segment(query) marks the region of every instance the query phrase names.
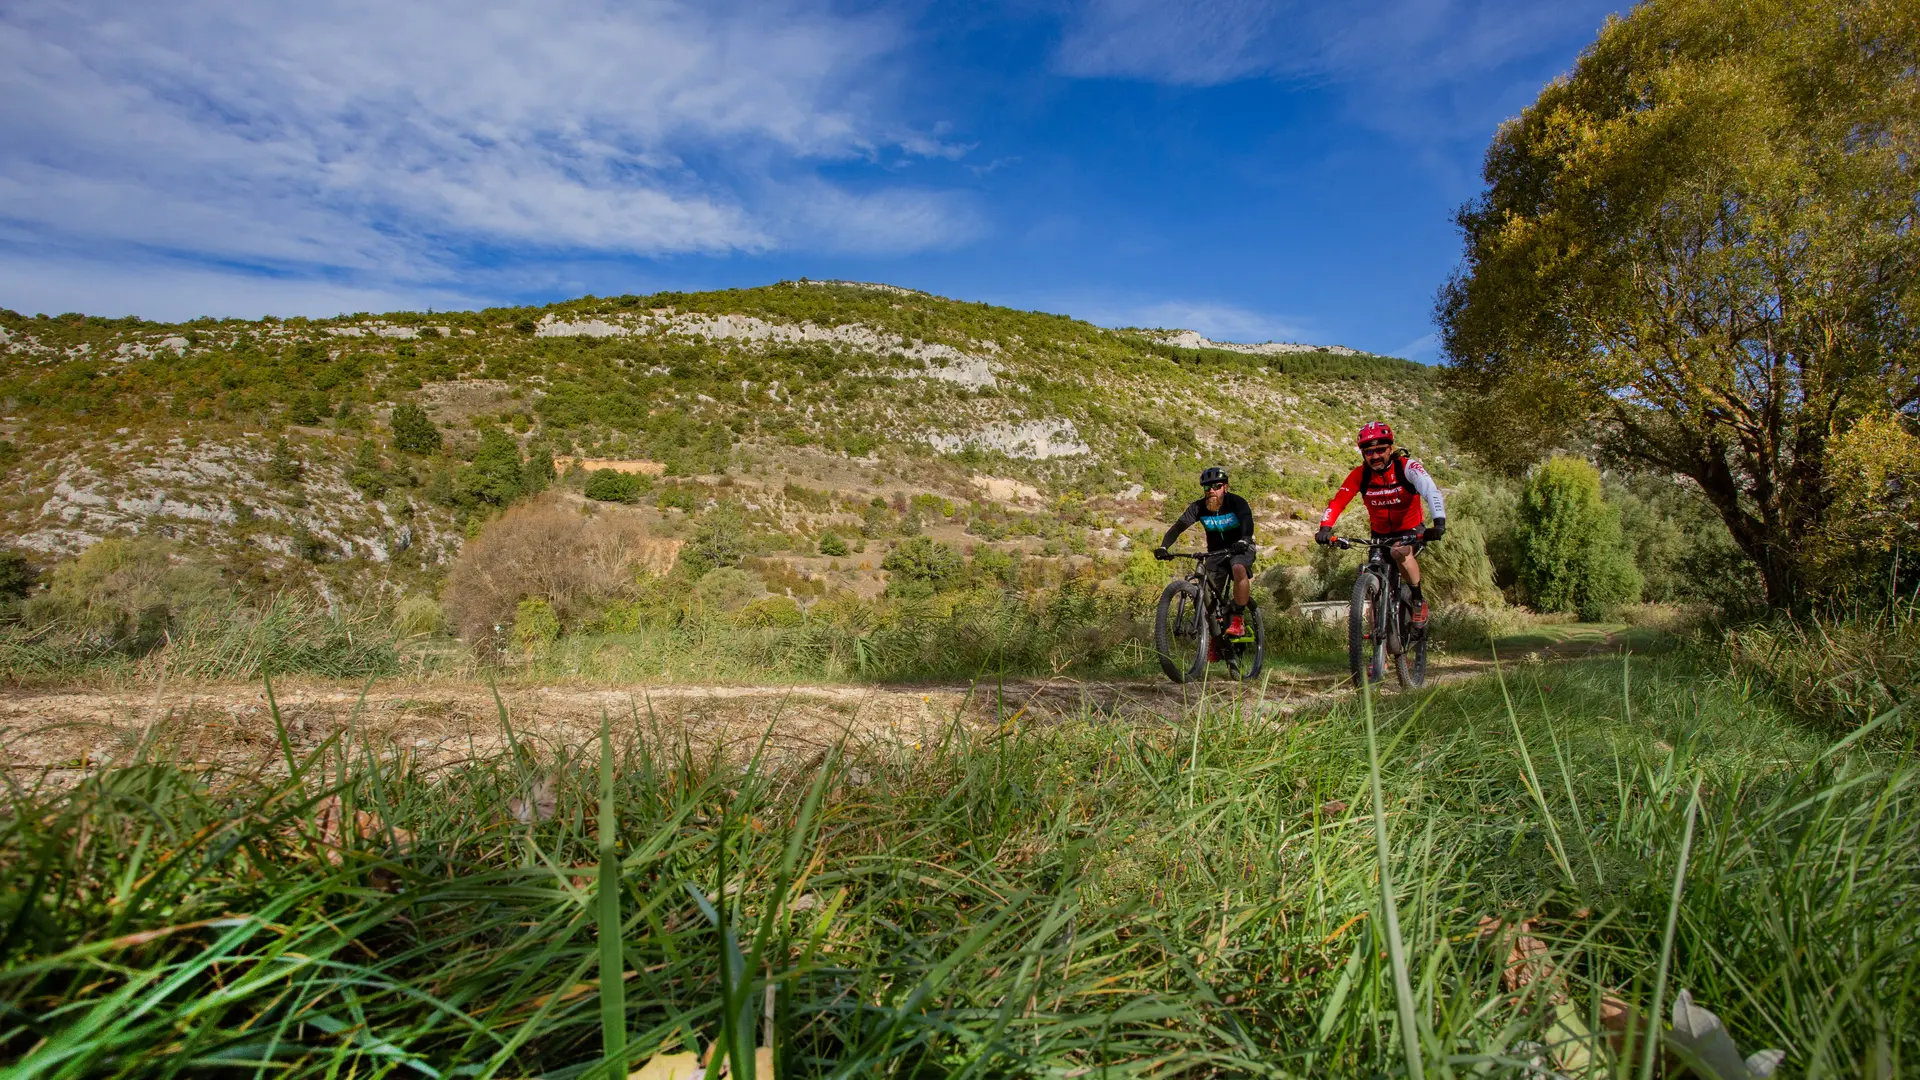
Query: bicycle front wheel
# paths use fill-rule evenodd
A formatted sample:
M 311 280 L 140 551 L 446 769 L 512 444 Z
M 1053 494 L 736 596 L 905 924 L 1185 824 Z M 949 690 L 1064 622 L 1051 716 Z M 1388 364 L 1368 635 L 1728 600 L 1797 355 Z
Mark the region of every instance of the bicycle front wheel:
M 1385 637 L 1377 633 L 1378 607 L 1385 602 L 1383 585 L 1377 575 L 1363 571 L 1357 575 L 1350 600 L 1349 617 L 1349 654 L 1351 675 L 1356 688 L 1382 681 L 1385 674 Z
M 1172 682 L 1183 683 L 1203 677 L 1206 668 L 1209 642 L 1200 588 L 1190 580 L 1169 582 L 1158 603 L 1155 621 L 1155 645 L 1158 659 L 1163 671 Z

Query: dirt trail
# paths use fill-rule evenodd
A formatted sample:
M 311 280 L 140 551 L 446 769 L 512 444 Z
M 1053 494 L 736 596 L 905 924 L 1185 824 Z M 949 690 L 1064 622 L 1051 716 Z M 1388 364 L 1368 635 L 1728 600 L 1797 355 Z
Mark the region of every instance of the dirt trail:
M 1140 724 L 1167 724 L 1206 699 L 1281 715 L 1345 690 L 1340 677 L 1273 675 L 1264 689 L 1215 680 L 1205 687 L 1176 685 L 1164 680 L 1011 680 L 1003 684 L 850 686 L 718 685 L 606 687 L 553 686 L 501 689 L 497 703 L 490 687 L 472 683 L 377 683 L 362 698 L 359 685 L 298 680 L 277 686 L 275 695 L 288 741 L 297 756 L 340 732 L 383 753 L 406 753 L 433 767 L 498 753 L 509 743 L 502 706 L 515 739 L 542 747 L 581 746 L 597 740 L 603 714 L 619 737 L 638 736 L 652 744 L 744 755 L 764 736 L 776 757 L 809 756 L 842 741 L 910 749 L 943 737 L 956 722 L 980 731 L 1004 723 L 1037 724 L 1093 713 Z M 0 774 L 17 783 L 68 783 L 91 768 L 131 760 L 145 744 L 151 756 L 208 768 L 275 770 L 283 752 L 262 685 L 197 683 L 128 689 L 70 688 L 0 690 Z M 1432 665 L 1429 684 L 1465 678 L 1490 668 L 1486 660 L 1451 656 Z

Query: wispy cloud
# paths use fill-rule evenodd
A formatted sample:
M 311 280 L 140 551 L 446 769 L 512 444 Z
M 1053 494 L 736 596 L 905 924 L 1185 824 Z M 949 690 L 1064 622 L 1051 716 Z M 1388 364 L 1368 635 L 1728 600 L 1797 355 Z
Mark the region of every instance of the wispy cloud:
M 1566 43 L 1590 36 L 1607 13 L 1623 5 L 1602 0 L 1544 3 L 1529 0 L 1360 0 L 1336 5 L 1302 0 L 1091 0 L 1069 18 L 1053 61 L 1060 72 L 1073 76 L 1139 79 L 1179 85 L 1208 86 L 1253 77 L 1274 77 L 1340 84 L 1358 92 L 1359 111 L 1382 128 L 1409 135 L 1448 135 L 1458 126 L 1484 127 L 1489 109 L 1504 109 L 1510 96 L 1499 74 L 1512 64 L 1536 61 L 1546 52 L 1563 58 Z M 1527 95 L 1540 88 L 1534 79 Z
M 30 314 L 77 311 L 108 316 L 133 315 L 174 322 L 201 316 L 256 318 L 265 315 L 326 317 L 351 312 L 471 308 L 483 301 L 470 293 L 417 285 L 382 288 L 304 276 L 264 275 L 254 271 L 184 265 L 171 261 L 109 261 L 41 254 L 25 259 L 0 258 L 0 305 Z
M 647 256 L 767 251 L 832 232 L 858 251 L 903 251 L 954 243 L 978 230 L 978 211 L 963 199 L 936 189 L 844 189 L 820 178 L 821 163 L 964 155 L 941 131 L 915 131 L 880 108 L 904 32 L 891 18 L 779 7 L 568 0 L 536 6 L 496 0 L 328 0 L 307 4 L 24 0 L 0 10 L 0 242 L 6 262 L 171 258 L 207 267 L 244 265 L 282 273 L 419 289 L 459 277 L 462 252 L 480 247 Z
M 1052 307 L 1101 326 L 1194 330 L 1213 340 L 1242 343 L 1261 343 L 1271 341 L 1306 341 L 1314 331 L 1304 322 L 1219 301 L 1183 300 L 1133 302 L 1082 298 L 1057 300 Z

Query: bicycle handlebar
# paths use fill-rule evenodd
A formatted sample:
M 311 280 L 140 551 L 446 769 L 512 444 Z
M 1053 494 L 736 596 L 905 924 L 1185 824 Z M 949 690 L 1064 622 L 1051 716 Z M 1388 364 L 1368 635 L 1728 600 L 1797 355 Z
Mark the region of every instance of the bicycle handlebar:
M 1222 559 L 1236 552 L 1231 548 L 1222 548 L 1217 552 L 1168 552 L 1163 555 L 1159 552 L 1154 552 L 1154 556 L 1165 564 L 1174 559 L 1191 559 L 1197 563 L 1203 563 L 1208 559 Z
M 1336 536 L 1331 538 L 1329 542 L 1330 546 L 1346 549 L 1356 546 L 1377 547 L 1411 546 L 1417 549 L 1425 547 L 1424 535 L 1415 533 L 1408 533 L 1389 537 L 1373 538 L 1344 537 Z

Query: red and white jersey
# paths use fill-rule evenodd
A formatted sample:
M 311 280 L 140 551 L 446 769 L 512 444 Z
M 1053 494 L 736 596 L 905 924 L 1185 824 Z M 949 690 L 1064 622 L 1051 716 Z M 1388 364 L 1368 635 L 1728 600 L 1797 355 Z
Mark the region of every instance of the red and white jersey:
M 1378 474 L 1369 472 L 1364 464 L 1354 469 L 1345 479 L 1331 501 L 1320 523 L 1322 527 L 1332 527 L 1355 496 L 1359 495 L 1366 505 L 1371 531 L 1377 535 L 1411 532 L 1422 528 L 1426 508 L 1437 518 L 1445 516 L 1444 498 L 1434 481 L 1418 460 L 1396 455 L 1390 459 L 1388 469 Z

